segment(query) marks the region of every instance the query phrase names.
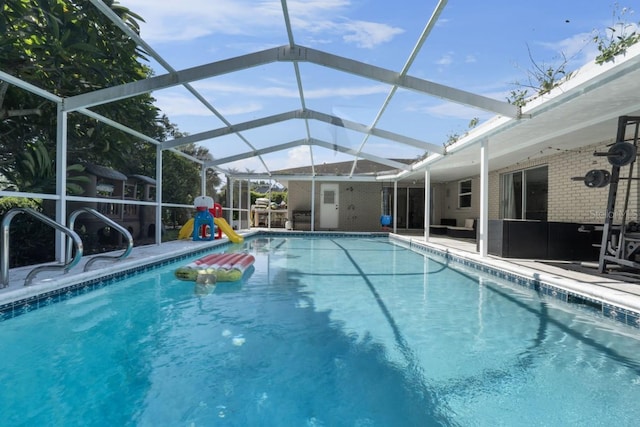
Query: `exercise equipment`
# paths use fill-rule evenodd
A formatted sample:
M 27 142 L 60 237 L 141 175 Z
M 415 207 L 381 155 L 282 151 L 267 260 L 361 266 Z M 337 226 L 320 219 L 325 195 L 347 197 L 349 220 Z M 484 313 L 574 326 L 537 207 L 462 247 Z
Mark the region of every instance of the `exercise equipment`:
M 633 144 L 623 141 L 618 141 L 610 146 L 609 150 L 606 152 L 594 152 L 594 156 L 598 156 L 607 157 L 608 162 L 613 166 L 621 167 L 626 166 L 634 162 L 637 156 L 637 147 Z
M 606 273 L 609 264 L 615 264 L 640 272 L 640 234 L 637 222 L 638 218 L 632 218 L 629 210 L 632 182 L 638 180 L 634 175 L 634 169 L 640 132 L 640 117 L 622 116 L 618 118 L 618 125 L 616 141 L 606 153 L 594 153 L 595 156 L 606 156 L 613 169 L 608 175 L 601 170 L 591 170 L 584 178 L 585 185 L 596 188 L 606 186 L 609 181 L 609 191 L 606 208 L 598 267 L 598 272 Z M 623 206 L 621 211 L 616 210 L 618 188 L 620 180 L 628 180 L 625 190 Z M 621 178 L 621 171 L 622 167 L 628 167 L 626 176 Z M 627 139 L 627 134 L 633 135 Z M 633 213 L 637 214 L 635 208 Z
M 590 171 L 583 177 L 572 177 L 572 181 L 583 181 L 586 186 L 590 188 L 601 188 L 607 186 L 610 182 L 611 176 L 608 170 L 600 169 L 595 169 Z

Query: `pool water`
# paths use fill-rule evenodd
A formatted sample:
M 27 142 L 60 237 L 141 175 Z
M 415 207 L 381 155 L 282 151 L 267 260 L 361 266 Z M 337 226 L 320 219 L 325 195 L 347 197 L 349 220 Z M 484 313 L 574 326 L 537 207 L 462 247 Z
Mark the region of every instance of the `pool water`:
M 249 251 L 257 258 L 253 268 L 240 283 L 219 283 L 211 294 L 196 294 L 193 282 L 178 281 L 173 274 L 175 268 L 192 260 L 164 267 L 0 323 L 0 424 L 10 426 L 427 426 L 500 426 L 635 425 L 640 417 L 640 335 L 637 330 L 605 319 L 588 309 L 571 306 L 477 272 L 408 250 L 383 238 L 273 237 L 252 238 L 233 249 Z

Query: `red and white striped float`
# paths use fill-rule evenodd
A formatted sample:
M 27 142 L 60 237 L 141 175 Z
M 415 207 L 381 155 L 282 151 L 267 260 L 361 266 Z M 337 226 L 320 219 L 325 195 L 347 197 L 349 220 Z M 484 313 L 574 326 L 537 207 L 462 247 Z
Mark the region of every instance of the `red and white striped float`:
M 215 273 L 217 282 L 228 282 L 240 280 L 247 269 L 252 266 L 255 261 L 255 257 L 247 253 L 241 252 L 237 253 L 210 254 L 196 260 L 184 266 L 178 268 L 175 272 L 176 277 L 182 280 L 192 281 L 196 281 L 197 277 L 200 272 L 212 274 Z

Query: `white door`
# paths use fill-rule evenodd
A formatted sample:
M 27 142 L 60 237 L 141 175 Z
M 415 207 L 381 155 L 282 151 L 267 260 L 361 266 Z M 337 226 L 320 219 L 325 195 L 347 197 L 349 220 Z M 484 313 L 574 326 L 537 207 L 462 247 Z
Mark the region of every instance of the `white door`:
M 321 200 L 320 213 L 320 229 L 334 229 L 338 228 L 339 206 L 339 184 L 329 184 L 323 183 L 321 186 L 321 192 L 320 196 Z

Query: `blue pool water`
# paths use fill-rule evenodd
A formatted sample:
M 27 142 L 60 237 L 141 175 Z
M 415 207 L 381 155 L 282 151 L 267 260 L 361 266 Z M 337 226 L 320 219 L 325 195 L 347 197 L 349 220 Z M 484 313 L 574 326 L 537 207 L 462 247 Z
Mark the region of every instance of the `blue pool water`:
M 636 425 L 640 415 L 640 346 L 638 330 L 608 320 L 589 310 L 542 297 L 527 289 L 411 251 L 384 238 L 302 238 L 264 237 L 246 240 L 243 248 L 256 256 L 255 268 L 242 283 L 219 283 L 211 295 L 195 295 L 193 283 L 174 279 L 173 269 L 191 260 L 156 270 L 0 323 L 0 425 L 24 426 L 501 426 Z

